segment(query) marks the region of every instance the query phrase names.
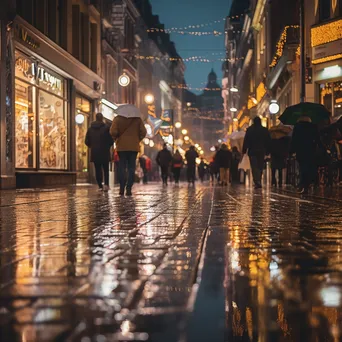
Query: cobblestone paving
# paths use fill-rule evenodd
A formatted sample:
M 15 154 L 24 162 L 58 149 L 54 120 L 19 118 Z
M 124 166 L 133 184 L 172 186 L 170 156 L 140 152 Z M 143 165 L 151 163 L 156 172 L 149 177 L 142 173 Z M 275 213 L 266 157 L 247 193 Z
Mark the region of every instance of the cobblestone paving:
M 186 187 L 162 189 L 160 185 L 136 186 L 134 198 L 120 198 L 114 191 L 107 194 L 97 192 L 92 186 L 54 191 L 32 191 L 2 192 L 0 198 L 0 341 L 149 341 L 156 342 L 195 341 L 300 342 L 341 341 L 341 306 L 342 294 L 341 253 L 342 207 L 338 197 L 332 199 L 309 196 L 300 197 L 289 192 L 268 190 L 254 191 L 243 187 L 215 188 L 208 186 Z

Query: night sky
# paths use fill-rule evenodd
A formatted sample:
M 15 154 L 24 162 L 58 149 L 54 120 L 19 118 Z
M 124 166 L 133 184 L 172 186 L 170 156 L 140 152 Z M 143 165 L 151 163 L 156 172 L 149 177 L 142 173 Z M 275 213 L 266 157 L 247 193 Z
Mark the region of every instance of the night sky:
M 151 0 L 153 8 L 153 13 L 159 15 L 161 22 L 165 24 L 165 28 L 180 27 L 205 24 L 220 20 L 220 22 L 212 25 L 198 28 L 192 28 L 188 31 L 212 31 L 216 30 L 222 32 L 224 31 L 224 19 L 229 13 L 231 0 Z M 172 33 L 171 38 L 176 44 L 177 49 L 182 58 L 186 58 L 194 56 L 202 56 L 210 60 L 224 58 L 224 35 L 218 36 L 199 36 L 183 35 Z M 189 87 L 197 88 L 201 88 L 205 86 L 209 72 L 213 67 L 218 76 L 219 84 L 221 84 L 222 72 L 222 61 L 215 61 L 210 63 L 192 62 L 186 62 L 186 81 Z M 197 93 L 199 91 L 191 90 Z

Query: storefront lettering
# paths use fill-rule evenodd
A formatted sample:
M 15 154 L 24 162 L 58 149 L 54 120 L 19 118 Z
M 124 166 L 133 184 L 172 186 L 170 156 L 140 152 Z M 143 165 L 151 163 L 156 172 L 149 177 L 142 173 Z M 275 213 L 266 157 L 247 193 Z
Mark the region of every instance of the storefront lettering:
M 54 76 L 49 73 L 43 68 L 32 62 L 24 58 L 20 57 L 19 56 L 16 60 L 15 66 L 21 71 L 22 71 L 25 76 L 30 79 L 39 80 L 39 81 L 49 85 L 52 89 L 55 89 L 62 90 L 62 80 Z
M 16 37 L 27 44 L 34 49 L 39 49 L 40 47 L 40 43 L 36 40 L 29 34 L 27 30 L 22 27 L 18 25 L 16 27 Z

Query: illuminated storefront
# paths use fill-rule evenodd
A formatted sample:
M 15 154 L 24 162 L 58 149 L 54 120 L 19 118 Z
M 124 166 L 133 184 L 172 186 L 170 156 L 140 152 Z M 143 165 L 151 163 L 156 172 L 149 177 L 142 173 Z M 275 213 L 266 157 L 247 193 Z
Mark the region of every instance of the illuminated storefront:
M 342 116 L 342 19 L 338 19 L 334 21 L 314 26 L 311 30 L 312 61 L 314 72 L 314 79 L 316 83 L 316 89 L 315 94 L 317 101 L 325 106 L 332 114 L 333 119 Z
M 65 87 L 66 81 L 60 76 L 44 67 L 38 62 L 21 53 L 16 50 L 15 57 L 15 136 L 16 140 L 15 149 L 15 165 L 17 169 L 44 169 L 67 170 L 68 157 L 67 112 L 68 108 Z

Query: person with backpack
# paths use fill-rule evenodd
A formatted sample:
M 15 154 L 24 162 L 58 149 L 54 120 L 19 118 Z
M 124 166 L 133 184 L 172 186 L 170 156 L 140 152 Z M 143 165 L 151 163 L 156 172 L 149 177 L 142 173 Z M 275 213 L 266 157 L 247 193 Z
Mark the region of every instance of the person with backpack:
M 168 185 L 168 182 L 169 170 L 172 160 L 172 155 L 170 151 L 169 151 L 166 143 L 164 143 L 163 148 L 162 150 L 158 152 L 157 156 L 156 161 L 159 166 L 161 170 L 161 175 L 163 183 L 163 185 Z

